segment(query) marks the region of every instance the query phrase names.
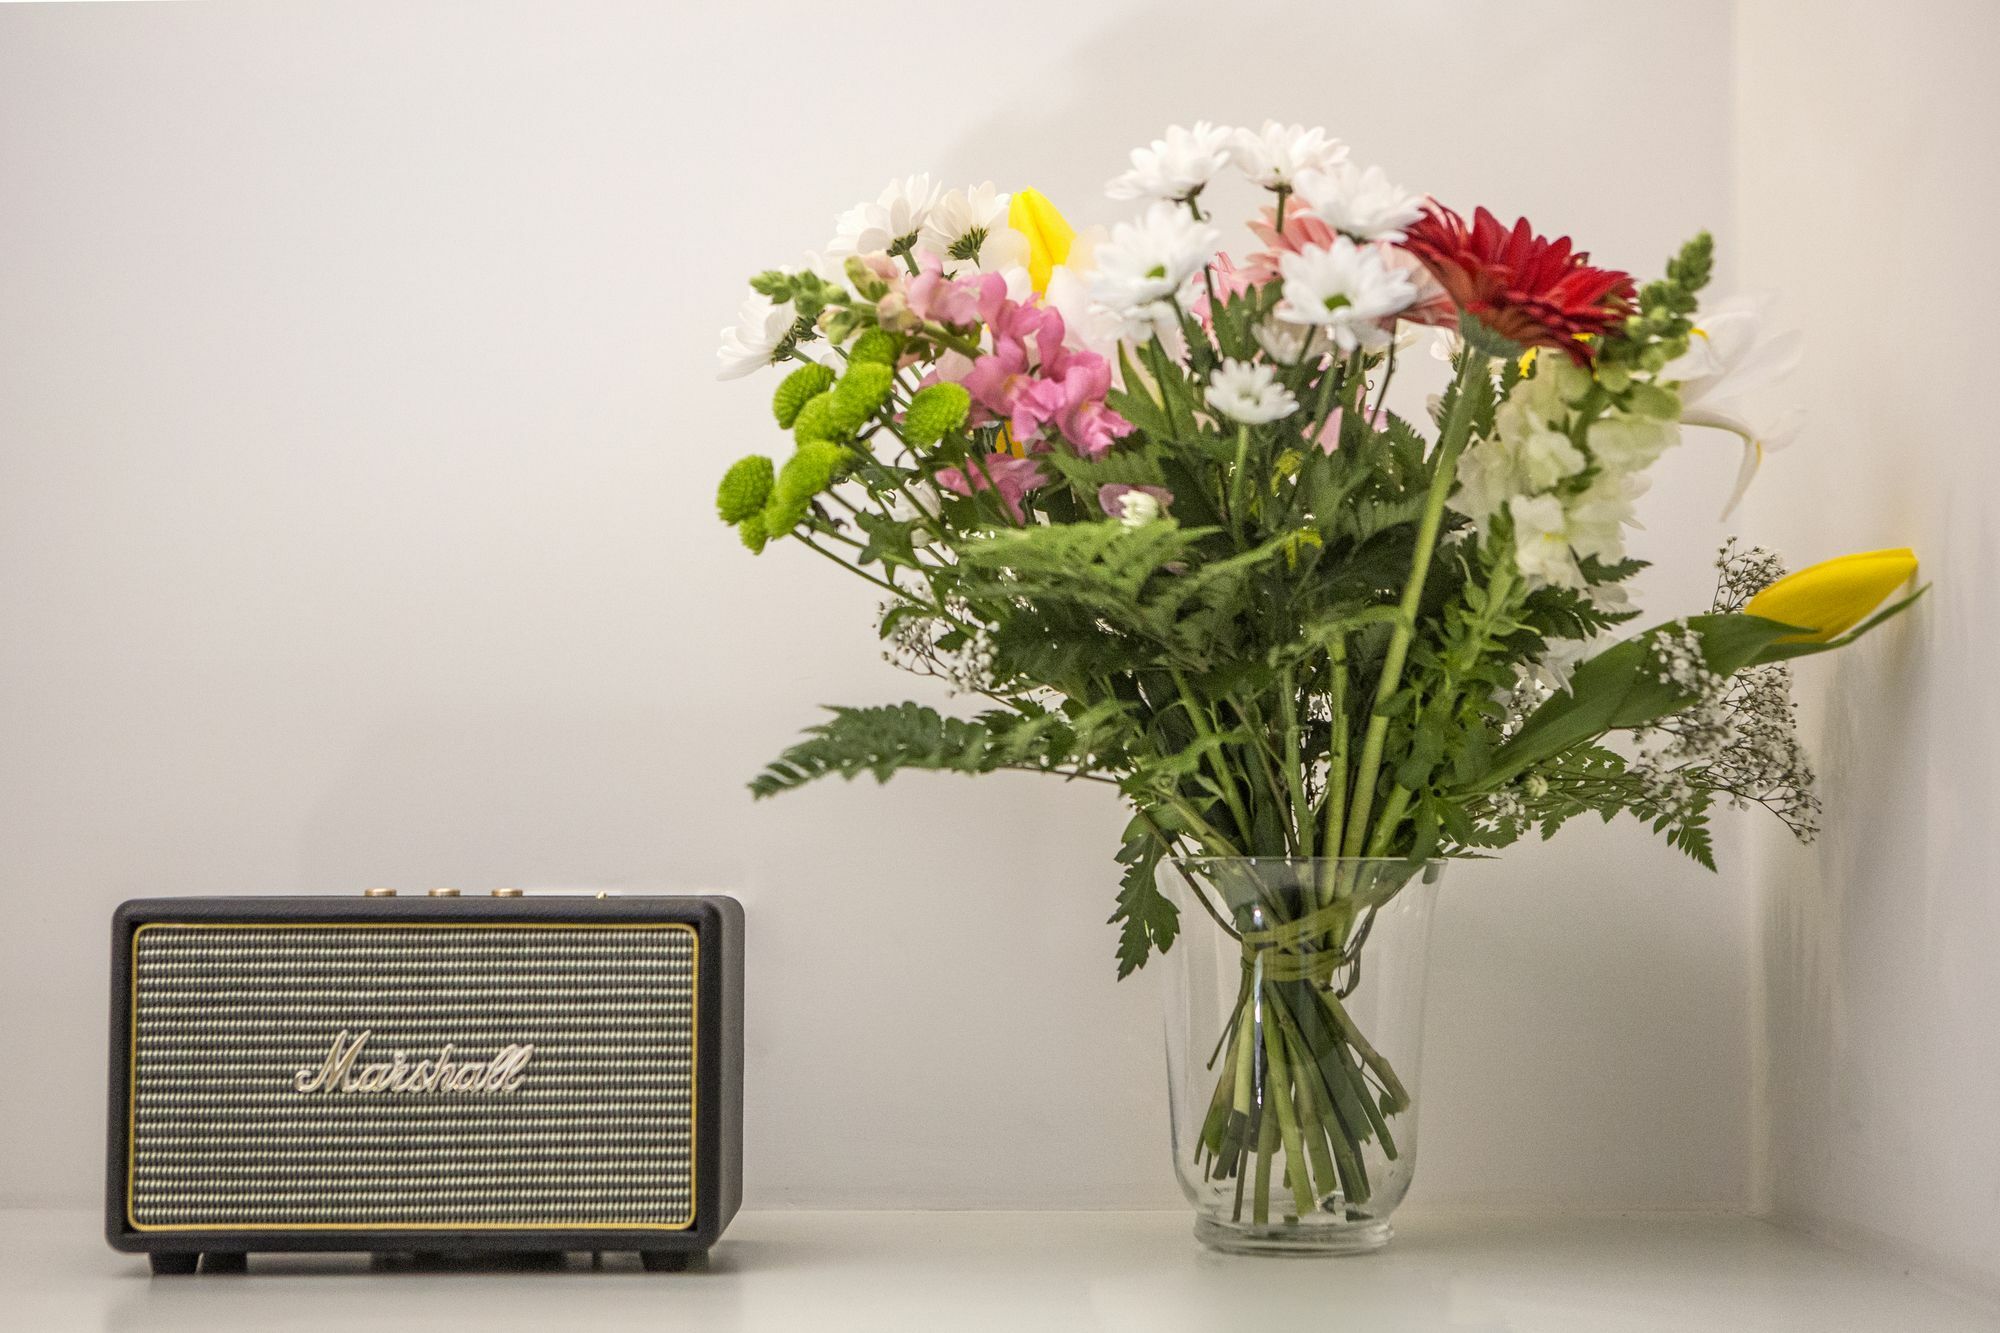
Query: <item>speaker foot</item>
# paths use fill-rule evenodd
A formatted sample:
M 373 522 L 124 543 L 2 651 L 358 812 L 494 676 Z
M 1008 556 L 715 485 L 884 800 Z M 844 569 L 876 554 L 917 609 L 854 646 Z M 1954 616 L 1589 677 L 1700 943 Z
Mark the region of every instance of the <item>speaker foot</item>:
M 683 1272 L 688 1270 L 700 1256 L 696 1252 L 649 1250 L 641 1252 L 641 1259 L 645 1270 L 649 1272 Z
M 201 1269 L 203 1273 L 215 1274 L 244 1273 L 247 1268 L 247 1254 L 240 1252 L 205 1252 L 202 1258 Z
M 197 1252 L 155 1252 L 148 1255 L 152 1273 L 156 1275 L 185 1275 L 194 1274 L 198 1268 L 201 1255 Z

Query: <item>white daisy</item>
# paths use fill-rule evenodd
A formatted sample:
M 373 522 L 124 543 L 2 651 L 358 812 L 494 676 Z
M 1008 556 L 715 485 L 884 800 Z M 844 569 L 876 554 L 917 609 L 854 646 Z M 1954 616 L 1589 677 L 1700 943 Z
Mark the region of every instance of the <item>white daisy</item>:
M 1106 194 L 1113 199 L 1156 199 L 1185 202 L 1210 182 L 1230 161 L 1234 130 L 1199 120 L 1191 129 L 1179 126 L 1169 127 L 1164 137 L 1131 152 L 1132 167 L 1109 183 Z
M 826 253 L 838 257 L 887 251 L 914 244 L 938 202 L 939 190 L 925 173 L 889 182 L 876 200 L 856 204 L 837 219 L 835 237 L 827 244 Z
M 1275 313 L 1293 323 L 1324 325 L 1342 350 L 1386 347 L 1390 336 L 1384 322 L 1416 300 L 1416 289 L 1403 273 L 1388 266 L 1374 248 L 1358 246 L 1345 236 L 1338 236 L 1331 246 L 1311 248 L 1281 257 L 1282 299 Z
M 987 272 L 1026 264 L 1029 254 L 1028 239 L 1008 224 L 1009 195 L 1001 192 L 989 181 L 971 189 L 954 189 L 940 196 L 920 230 L 917 246 L 937 255 L 947 266 L 968 265 L 975 271 Z
M 1268 189 L 1290 188 L 1304 172 L 1326 172 L 1347 159 L 1348 147 L 1327 135 L 1323 128 L 1286 125 L 1267 120 L 1260 130 L 1238 129 L 1232 141 L 1232 158 L 1239 169 L 1256 184 Z
M 741 304 L 737 326 L 721 330 L 718 352 L 719 380 L 742 377 L 771 364 L 774 353 L 790 332 L 798 317 L 790 301 L 779 305 L 761 294 L 753 293 Z
M 1276 382 L 1275 368 L 1226 358 L 1221 367 L 1212 373 L 1205 397 L 1209 405 L 1223 415 L 1244 424 L 1257 425 L 1279 420 L 1291 415 L 1298 407 L 1297 399 L 1287 388 Z
M 1186 210 L 1164 201 L 1154 203 L 1138 221 L 1118 224 L 1095 254 L 1096 267 L 1090 278 L 1091 294 L 1097 303 L 1122 316 L 1156 316 L 1157 309 L 1181 293 L 1215 253 L 1221 240 L 1218 230 L 1196 219 Z
M 1297 196 L 1329 226 L 1358 239 L 1395 241 L 1403 239 L 1403 228 L 1421 217 L 1424 198 L 1391 183 L 1378 166 L 1362 170 L 1350 162 L 1340 162 L 1328 170 L 1303 172 L 1296 182 Z

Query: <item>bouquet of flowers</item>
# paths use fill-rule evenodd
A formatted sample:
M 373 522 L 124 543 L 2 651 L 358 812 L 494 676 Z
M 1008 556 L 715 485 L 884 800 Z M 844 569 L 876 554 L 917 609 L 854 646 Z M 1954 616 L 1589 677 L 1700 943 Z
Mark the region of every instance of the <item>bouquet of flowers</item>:
M 1709 235 L 1697 235 L 1646 285 L 1529 226 L 1461 214 L 1360 167 L 1323 130 L 1273 124 L 1243 132 L 1199 123 L 1137 150 L 1108 193 L 1141 209 L 1106 233 L 1080 234 L 1036 191 L 940 190 L 918 175 L 843 214 L 826 250 L 762 275 L 721 352 L 725 377 L 787 364 L 772 410 L 796 443 L 782 461 L 755 454 L 727 469 L 717 507 L 753 553 L 796 545 L 876 586 L 889 659 L 983 703 L 956 716 L 914 703 L 836 709 L 751 783 L 765 797 L 831 775 L 1021 770 L 1116 786 L 1132 810 L 1114 915 L 1120 977 L 1173 943 L 1181 922 L 1155 871 L 1279 857 L 1313 866 L 1279 902 L 1197 900 L 1243 945 L 1282 943 L 1287 963 L 1247 971 L 1197 1148 L 1217 1178 L 1257 1181 L 1252 1211 L 1267 1214 L 1274 1157 L 1300 1211 L 1326 1196 L 1367 1201 L 1364 1144 L 1394 1157 L 1394 1123 L 1409 1093 L 1343 1008 L 1372 911 L 1406 878 L 1358 869 L 1488 852 L 1581 815 L 1629 813 L 1708 866 L 1713 808 L 1760 804 L 1808 839 L 1817 809 L 1794 729 L 1787 662 L 1848 643 L 1915 599 L 1875 609 L 1915 571 L 1907 550 L 1850 555 L 1786 577 L 1768 552 L 1724 550 L 1714 605 L 1634 632 L 1625 583 L 1643 567 L 1623 541 L 1649 468 L 1694 424 L 1741 435 L 1747 479 L 1772 436 L 1741 419 L 1738 392 L 1788 359 L 1747 307 L 1697 308 L 1713 262 Z M 1418 336 L 1438 341 L 1452 372 L 1426 413 L 1389 410 L 1389 388 Z M 1232 168 L 1269 195 L 1232 256 L 1202 194 Z

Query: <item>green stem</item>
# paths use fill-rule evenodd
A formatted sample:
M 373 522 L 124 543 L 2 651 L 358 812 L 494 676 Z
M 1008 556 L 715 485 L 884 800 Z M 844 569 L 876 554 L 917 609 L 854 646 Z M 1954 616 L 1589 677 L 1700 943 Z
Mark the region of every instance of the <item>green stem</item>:
M 924 335 L 943 346 L 975 359 L 985 353 L 976 340 L 970 340 L 953 333 L 942 325 L 934 322 L 926 322 L 923 327 Z
M 1220 754 L 1220 743 L 1215 740 L 1213 727 L 1204 707 L 1197 703 L 1182 674 L 1175 668 L 1170 674 L 1179 693 L 1182 706 L 1203 743 L 1204 755 L 1215 777 L 1222 797 L 1236 823 L 1239 835 L 1250 837 L 1252 828 L 1235 782 Z
M 1330 719 L 1331 741 L 1328 772 L 1323 796 L 1325 832 L 1322 844 L 1329 861 L 1322 869 L 1322 904 L 1332 902 L 1334 888 L 1332 859 L 1341 847 L 1344 812 L 1348 798 L 1348 752 L 1350 727 L 1346 703 L 1347 671 L 1347 649 L 1344 632 L 1332 644 Z
M 1229 491 L 1229 516 L 1232 529 L 1240 536 L 1242 532 L 1244 515 L 1243 489 L 1248 468 L 1248 458 L 1250 439 L 1248 424 L 1239 423 L 1237 449 Z
M 1294 830 L 1299 855 L 1310 860 L 1315 854 L 1315 822 L 1305 792 L 1300 750 L 1301 742 L 1297 711 L 1296 687 L 1291 667 L 1287 666 L 1281 671 L 1279 680 L 1281 723 L 1285 741 L 1284 770 L 1290 791 L 1293 816 L 1289 823 Z
M 1284 1051 L 1284 1043 L 1276 1026 L 1268 1021 L 1263 1024 L 1263 1039 L 1269 1071 L 1265 1092 L 1266 1112 L 1275 1109 L 1286 1158 L 1286 1175 L 1290 1185 L 1297 1217 L 1306 1217 L 1313 1211 L 1314 1203 L 1311 1193 L 1302 1138 L 1296 1116 L 1291 1085 L 1293 1075 Z
M 1472 427 L 1471 386 L 1474 376 L 1486 376 L 1487 357 L 1468 347 L 1456 381 L 1452 409 L 1441 432 L 1435 469 L 1417 535 L 1411 570 L 1399 606 L 1399 613 L 1385 657 L 1358 766 L 1351 810 L 1346 829 L 1344 855 L 1359 857 L 1367 834 L 1389 718 L 1382 710 L 1398 690 L 1446 503 L 1455 477 L 1456 463 L 1466 445 Z
M 1367 857 L 1378 858 L 1385 856 L 1394 833 L 1401 823 L 1412 795 L 1408 788 L 1398 783 L 1392 790 L 1368 846 Z

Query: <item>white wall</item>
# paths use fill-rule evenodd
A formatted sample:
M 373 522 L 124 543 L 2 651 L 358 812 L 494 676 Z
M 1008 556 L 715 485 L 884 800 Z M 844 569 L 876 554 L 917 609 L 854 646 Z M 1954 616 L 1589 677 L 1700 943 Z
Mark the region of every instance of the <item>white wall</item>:
M 1994 802 L 2000 791 L 2000 705 L 1992 670 L 2000 655 L 2000 544 L 1990 510 L 2000 477 L 1991 424 L 1993 312 L 2000 307 L 2000 274 L 1987 251 L 2000 199 L 1994 144 L 2000 137 L 2000 10 L 1978 0 L 1940 1 L 1896 12 L 1860 3 L 1741 7 L 1739 19 L 1739 209 L 1744 276 L 1787 293 L 1786 308 L 1813 339 L 1797 396 L 1812 407 L 1812 429 L 1766 476 L 1746 525 L 1772 537 L 1800 562 L 1845 550 L 1907 544 L 1918 548 L 1933 592 L 1912 614 L 1847 655 L 1802 666 L 1812 743 L 1823 771 L 1827 834 L 1810 853 L 1771 846 L 1761 954 L 1768 981 L 1768 1194 L 1779 1214 L 1820 1230 L 1877 1240 L 1988 1286 L 2000 1287 L 2000 845 Z
M 752 560 L 711 516 L 712 481 L 727 460 L 771 441 L 763 384 L 715 384 L 711 350 L 750 273 L 820 242 L 835 211 L 905 169 L 1041 186 L 1083 223 L 1116 216 L 1098 193 L 1127 148 L 1176 118 L 1322 120 L 1409 183 L 1583 236 L 1603 260 L 1651 272 L 1686 233 L 1729 217 L 1727 6 L 1369 4 L 876 6 L 550 3 L 0 6 L 0 1002 L 1 1202 L 97 1198 L 107 915 L 121 898 L 156 893 L 352 892 L 367 884 L 570 885 L 739 892 L 751 914 L 750 1201 L 766 1205 L 1172 1205 L 1154 975 L 1112 983 L 1115 809 L 1093 791 L 1016 781 L 903 780 L 752 805 L 741 784 L 824 703 L 924 694 L 876 660 L 867 593 L 793 549 Z M 1750 880 L 1739 859 L 1712 878 L 1632 829 L 1575 828 L 1560 844 L 1454 870 L 1439 925 L 1420 1198 L 1533 1206 L 1680 1207 L 1739 1202 L 1748 1170 Z M 1720 445 L 1672 458 L 1647 511 L 1659 606 L 1702 599 L 1730 460 Z

